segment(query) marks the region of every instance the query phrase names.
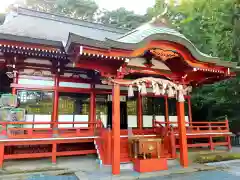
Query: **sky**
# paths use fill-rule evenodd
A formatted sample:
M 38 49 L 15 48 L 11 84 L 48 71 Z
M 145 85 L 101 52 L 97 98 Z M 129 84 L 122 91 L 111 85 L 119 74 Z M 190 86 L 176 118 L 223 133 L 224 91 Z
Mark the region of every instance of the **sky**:
M 116 9 L 120 7 L 124 7 L 128 10 L 134 11 L 137 14 L 145 14 L 148 7 L 152 7 L 154 5 L 155 1 L 156 0 L 95 0 L 97 4 L 98 4 L 100 8 L 104 8 L 108 10 L 112 10 Z
M 124 7 L 128 10 L 134 11 L 137 14 L 145 14 L 148 7 L 150 7 L 154 5 L 155 0 L 144 0 L 146 1 L 140 0 L 95 0 L 101 9 L 102 8 L 109 10 L 114 10 L 120 7 Z M 25 0 L 0 0 L 0 13 L 5 12 L 6 9 L 9 5 L 18 2 L 23 1 Z

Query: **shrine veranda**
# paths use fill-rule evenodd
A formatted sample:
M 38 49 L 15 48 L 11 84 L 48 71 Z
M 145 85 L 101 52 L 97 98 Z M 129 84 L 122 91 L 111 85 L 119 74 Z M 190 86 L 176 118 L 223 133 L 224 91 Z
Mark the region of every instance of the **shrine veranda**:
M 212 122 L 208 120 L 197 122 L 192 119 L 191 102 L 191 89 L 234 77 L 235 63 L 227 62 L 200 52 L 186 37 L 159 20 L 148 22 L 133 30 L 117 29 L 110 26 L 67 18 L 62 16 L 35 11 L 18 7 L 10 10 L 3 25 L 0 26 L 0 69 L 1 75 L 0 90 L 4 93 L 11 93 L 18 96 L 18 107 L 26 110 L 25 121 L 15 121 L 1 120 L 0 149 L 0 167 L 3 167 L 4 160 L 13 159 L 39 158 L 50 157 L 53 163 L 57 163 L 57 156 L 66 156 L 88 154 L 97 154 L 101 164 L 112 165 L 112 174 L 120 174 L 120 163 L 133 161 L 136 165 L 136 171 L 147 172 L 145 165 L 157 161 L 164 163 L 166 159 L 173 159 L 177 157 L 176 151 L 180 148 L 180 164 L 184 167 L 188 167 L 188 148 L 197 147 L 209 147 L 212 151 L 217 146 L 225 146 L 231 150 L 229 125 L 227 118 L 217 122 Z M 148 138 L 151 143 L 146 144 L 146 149 L 137 149 L 143 153 L 143 159 L 137 154 L 131 156 L 129 150 L 129 137 Z M 150 158 L 145 159 L 145 152 L 150 154 Z M 219 137 L 223 137 L 223 141 L 215 141 Z M 153 141 L 151 138 L 162 139 Z

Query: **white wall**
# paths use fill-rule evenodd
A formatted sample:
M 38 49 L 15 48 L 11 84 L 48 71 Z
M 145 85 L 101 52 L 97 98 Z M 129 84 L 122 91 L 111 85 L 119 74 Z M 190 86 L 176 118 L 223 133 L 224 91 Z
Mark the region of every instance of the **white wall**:
M 143 115 L 143 127 L 152 127 L 152 120 L 153 116 L 149 115 Z M 155 116 L 156 120 L 159 122 L 165 122 L 165 116 Z M 172 122 L 177 122 L 177 116 L 169 116 L 169 121 Z M 185 116 L 185 122 L 187 123 L 186 126 L 189 126 L 188 121 L 189 123 L 189 119 L 188 116 Z M 172 124 L 172 126 L 176 127 L 179 125 L 175 124 Z M 164 126 L 165 126 L 165 124 L 161 124 Z
M 136 128 L 137 126 L 137 115 L 128 115 L 127 119 L 128 118 L 127 120 L 128 122 L 128 127 Z
M 172 122 L 178 122 L 177 116 L 169 116 L 169 121 Z M 189 126 L 188 121 L 189 123 L 189 118 L 190 117 L 186 116 L 185 117 L 186 126 Z M 176 123 L 171 125 L 174 127 L 177 127 L 178 125 Z
M 59 115 L 58 121 L 61 122 L 69 122 L 69 124 L 60 124 L 59 123 L 58 128 L 65 128 L 82 127 L 88 127 L 88 124 L 72 124 L 73 120 L 73 117 L 75 122 L 88 122 L 89 116 L 87 115 Z M 49 122 L 50 124 L 51 120 L 51 115 L 42 115 L 34 114 L 36 115 L 31 114 L 27 114 L 29 115 L 26 115 L 26 122 Z M 38 128 L 49 128 L 52 126 L 49 124 L 37 124 L 33 126 L 32 124 L 31 124 L 24 125 L 24 128 L 33 128 L 31 127 Z
M 35 85 L 50 86 L 54 86 L 54 81 L 52 80 L 44 80 L 32 79 L 22 78 L 20 77 L 18 81 L 18 84 L 31 85 Z M 59 86 L 61 87 L 65 87 L 80 88 L 89 88 L 92 86 L 89 84 L 85 83 L 81 83 L 65 82 L 59 82 Z
M 33 79 L 35 80 L 31 79 L 19 78 L 18 83 L 18 84 L 29 85 L 35 85 L 50 86 L 54 86 L 54 81 L 48 80 L 41 80 Z
M 41 115 L 37 114 L 33 115 L 31 114 L 27 114 L 26 117 L 26 122 L 33 122 L 34 119 L 34 122 L 51 122 L 51 115 Z M 23 126 L 25 127 L 23 128 L 33 128 L 31 127 L 38 128 L 49 128 L 51 127 L 50 124 L 37 124 L 33 126 L 32 124 L 28 124 Z

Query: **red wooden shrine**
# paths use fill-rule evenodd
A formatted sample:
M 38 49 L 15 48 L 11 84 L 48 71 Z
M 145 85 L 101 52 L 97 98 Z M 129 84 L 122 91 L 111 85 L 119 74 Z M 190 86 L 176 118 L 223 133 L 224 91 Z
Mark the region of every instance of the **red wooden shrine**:
M 97 153 L 101 163 L 112 165 L 112 174 L 120 174 L 120 163 L 132 161 L 128 151 L 128 142 L 129 132 L 140 137 L 155 138 L 162 138 L 163 142 L 160 156 L 166 158 L 176 158 L 176 150 L 180 148 L 180 162 L 183 167 L 188 167 L 188 148 L 197 147 L 209 147 L 212 151 L 216 145 L 226 146 L 231 150 L 230 137 L 230 132 L 227 119 L 217 122 L 205 121 L 197 122 L 192 119 L 190 93 L 192 88 L 230 78 L 236 74 L 232 71 L 236 65 L 201 53 L 185 36 L 163 24 L 156 21 L 147 23 L 133 30 L 119 29 L 98 24 L 68 18 L 21 8 L 11 9 L 4 23 L 0 27 L 0 69 L 3 75 L 8 75 L 0 82 L 3 93 L 9 91 L 4 85 L 11 81 L 12 94 L 19 94 L 20 104 L 32 98 L 20 100 L 24 93 L 38 91 L 49 92 L 53 93 L 50 114 L 42 114 L 27 112 L 29 118 L 24 122 L 9 122 L 1 121 L 0 156 L 0 164 L 2 168 L 4 160 L 13 159 L 51 157 L 53 163 L 57 163 L 57 156 L 65 156 Z M 70 114 L 60 115 L 60 96 L 64 93 L 78 93 L 77 97 L 88 95 L 89 108 L 87 113 L 79 115 Z M 163 99 L 162 115 L 156 114 L 156 105 L 152 103 L 153 111 L 144 114 L 145 103 L 144 98 L 155 100 Z M 108 96 L 108 112 L 104 115 L 97 112 L 98 95 Z M 127 95 L 136 99 L 136 113 L 132 115 L 127 114 L 127 109 L 121 105 L 129 99 Z M 170 114 L 170 105 L 173 100 L 175 104 L 175 115 Z M 225 137 L 224 142 L 215 142 L 216 137 Z M 196 141 L 200 139 L 205 139 L 205 141 Z M 17 133 L 20 129 L 22 133 Z

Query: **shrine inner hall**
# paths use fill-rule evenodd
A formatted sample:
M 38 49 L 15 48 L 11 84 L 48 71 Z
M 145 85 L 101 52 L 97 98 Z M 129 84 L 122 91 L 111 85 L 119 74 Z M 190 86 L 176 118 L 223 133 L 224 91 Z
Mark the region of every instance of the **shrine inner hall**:
M 4 23 L 0 27 L 0 91 L 2 95 L 0 102 L 0 167 L 4 166 L 4 160 L 36 158 L 50 158 L 53 163 L 57 163 L 57 157 L 90 154 L 97 154 L 100 164 L 112 166 L 112 173 L 115 175 L 120 173 L 120 164 L 130 162 L 134 163 L 134 170 L 140 172 L 147 172 L 163 170 L 167 170 L 167 159 L 177 159 L 179 151 L 180 164 L 184 167 L 188 167 L 188 148 L 207 147 L 212 151 L 217 146 L 226 146 L 230 151 L 231 147 L 229 126 L 227 117 L 221 121 L 215 122 L 208 120 L 197 122 L 192 118 L 191 101 L 191 93 L 194 88 L 228 79 L 237 75 L 233 72 L 237 64 L 221 60 L 217 57 L 212 57 L 201 52 L 182 34 L 177 31 L 164 21 L 164 16 L 156 18 L 132 30 L 114 28 L 110 26 L 73 19 L 57 15 L 35 11 L 19 7 L 11 9 L 7 15 Z

